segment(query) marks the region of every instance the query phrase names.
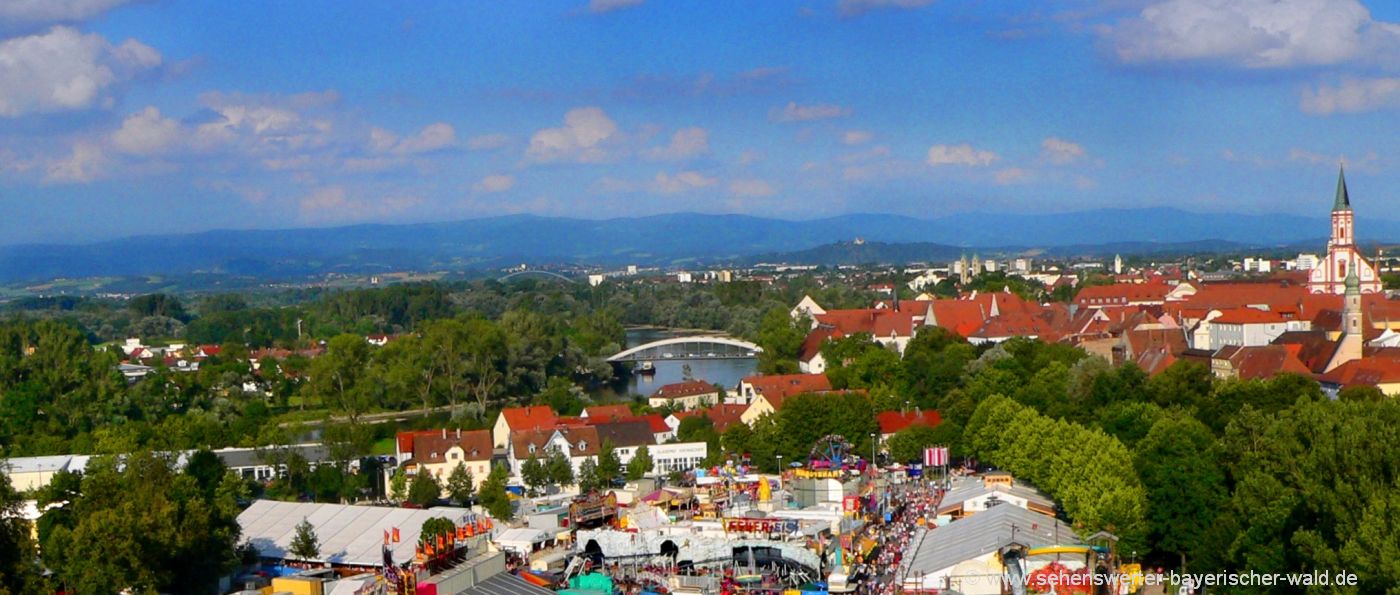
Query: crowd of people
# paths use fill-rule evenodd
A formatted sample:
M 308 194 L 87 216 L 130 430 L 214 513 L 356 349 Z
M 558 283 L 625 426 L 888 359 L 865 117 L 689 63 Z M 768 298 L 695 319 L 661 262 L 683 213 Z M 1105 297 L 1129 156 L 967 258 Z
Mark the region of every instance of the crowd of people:
M 911 552 L 918 544 L 914 542 L 918 528 L 932 522 L 943 495 L 941 488 L 919 483 L 892 486 L 885 517 L 874 518 L 865 528 L 864 537 L 874 540 L 877 545 L 870 553 L 869 558 L 862 561 L 860 571 L 855 574 L 861 577 L 856 591 L 863 595 L 886 595 L 895 592 L 903 578 L 902 566 Z

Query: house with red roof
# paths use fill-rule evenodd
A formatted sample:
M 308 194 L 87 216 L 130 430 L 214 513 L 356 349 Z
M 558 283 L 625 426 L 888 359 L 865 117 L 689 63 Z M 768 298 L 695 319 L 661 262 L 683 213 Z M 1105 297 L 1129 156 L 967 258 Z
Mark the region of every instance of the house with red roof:
M 1207 330 L 1208 341 L 1207 348 L 1215 350 L 1225 346 L 1258 346 L 1267 345 L 1287 331 L 1309 331 L 1312 325 L 1307 321 L 1292 319 L 1282 313 L 1248 307 L 1238 307 L 1226 310 L 1212 312 L 1201 325 Z
M 832 390 L 830 381 L 825 374 L 787 374 L 785 375 L 756 375 L 743 377 L 740 382 L 738 399 L 744 404 L 750 404 L 761 395 L 779 399 L 792 394 L 815 392 L 824 392 Z
M 1245 346 L 1229 345 L 1216 350 L 1212 355 L 1211 364 L 1212 373 L 1218 378 L 1224 379 L 1235 378 L 1246 380 L 1265 379 L 1281 373 L 1293 373 L 1310 375 L 1311 371 L 1298 356 L 1298 351 L 1282 345 Z
M 1076 293 L 1073 303 L 1079 308 L 1086 309 L 1120 306 L 1163 305 L 1174 287 L 1162 282 L 1120 282 L 1115 284 L 1084 287 Z
M 665 419 L 666 423 L 674 432 L 678 430 L 682 421 L 690 417 L 705 417 L 709 418 L 718 432 L 722 433 L 733 424 L 742 423 L 741 418 L 748 407 L 747 405 L 723 403 L 704 409 L 698 409 L 673 413 Z
M 914 313 L 880 308 L 830 310 L 815 316 L 816 328 L 826 327 L 847 336 L 858 334 L 869 334 L 875 342 L 892 349 L 901 354 L 910 339 L 914 336 L 921 324 L 916 323 Z
M 491 432 L 487 430 L 472 430 L 468 431 L 442 429 L 434 431 L 400 433 L 399 440 L 403 440 L 404 434 L 408 434 L 412 443 L 411 456 L 400 461 L 400 467 L 409 475 L 428 473 L 434 476 L 445 489 L 447 480 L 456 467 L 463 466 L 479 482 L 489 474 L 494 451 Z
M 669 384 L 660 387 L 648 399 L 648 405 L 654 408 L 668 408 L 674 410 L 683 410 L 692 409 L 720 402 L 720 389 L 717 385 L 701 380 L 692 380 Z
M 547 406 L 528 406 L 524 407 L 509 407 L 501 410 L 493 427 L 492 434 L 493 443 L 496 448 L 504 448 L 508 446 L 512 433 L 528 430 L 552 429 L 556 425 L 558 418 L 553 409 Z
M 585 407 L 580 416 L 591 423 L 595 423 L 599 421 L 615 420 L 633 417 L 633 414 L 629 406 L 625 404 L 615 404 L 611 405 L 601 405 Z
M 1356 386 L 1374 386 L 1387 396 L 1400 396 L 1400 359 L 1393 357 L 1362 357 L 1364 358 L 1346 362 L 1316 377 L 1325 392 L 1334 397 L 1344 388 Z
M 826 342 L 846 336 L 840 330 L 833 327 L 819 325 L 808 334 L 799 350 L 798 355 L 799 370 L 806 374 L 821 374 L 825 372 L 827 365 L 825 358 L 821 351 Z
M 937 427 L 941 422 L 941 416 L 937 411 L 933 410 L 922 411 L 915 409 L 911 411 L 887 411 L 877 414 L 876 419 L 880 429 L 882 443 L 896 433 L 907 428 L 918 425 L 926 426 L 932 428 Z

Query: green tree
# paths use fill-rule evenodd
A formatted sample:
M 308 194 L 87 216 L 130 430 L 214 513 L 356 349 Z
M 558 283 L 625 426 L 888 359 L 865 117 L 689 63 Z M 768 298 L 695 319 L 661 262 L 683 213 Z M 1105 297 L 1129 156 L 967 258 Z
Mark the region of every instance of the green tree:
M 553 450 L 546 460 L 545 465 L 550 482 L 555 485 L 561 487 L 574 484 L 575 480 L 573 467 L 569 457 L 561 451 Z
M 626 478 L 630 481 L 636 481 L 642 479 L 646 474 L 650 473 L 654 466 L 654 462 L 651 456 L 647 445 L 642 445 L 634 454 L 632 459 L 628 463 L 626 471 Z
M 939 444 L 939 434 L 935 428 L 921 424 L 916 424 L 903 429 L 895 433 L 887 442 L 887 448 L 892 459 L 901 462 L 921 461 L 924 448 Z
M 447 490 L 450 498 L 454 501 L 460 504 L 466 503 L 471 499 L 474 488 L 474 479 L 471 473 L 463 463 L 459 463 L 453 470 L 449 476 L 447 484 Z
M 79 592 L 110 592 L 129 589 L 135 592 L 207 592 L 215 590 L 218 578 L 236 567 L 239 561 L 235 549 L 240 532 L 236 517 L 239 507 L 228 490 L 204 491 L 193 476 L 177 472 L 166 457 L 139 451 L 119 461 L 101 457 L 91 460 L 81 481 L 81 494 L 44 514 L 54 516 L 42 545 L 45 565 L 54 571 L 56 580 Z
M 408 501 L 422 507 L 427 507 L 437 502 L 441 495 L 441 487 L 433 474 L 421 469 L 413 478 L 410 483 Z
M 600 446 L 600 453 L 597 459 L 597 482 L 601 488 L 611 487 L 615 481 L 623 475 L 623 469 L 620 460 L 615 451 L 611 440 L 605 438 Z
M 532 454 L 521 466 L 521 480 L 526 486 L 532 494 L 538 494 L 547 486 L 551 484 L 549 471 L 545 464 L 543 463 Z
M 390 498 L 396 502 L 402 502 L 408 497 L 408 479 L 402 468 L 395 469 L 390 481 Z
M 331 409 L 348 418 L 352 424 L 357 422 L 359 417 L 373 406 L 377 387 L 375 383 L 366 381 L 368 365 L 370 361 L 370 347 L 363 337 L 350 334 L 342 334 L 331 339 L 324 354 L 312 360 L 309 372 L 310 380 L 305 392 L 317 398 Z
M 757 344 L 764 349 L 759 353 L 758 364 L 758 372 L 766 374 L 798 373 L 797 356 L 810 327 L 810 321 L 804 318 L 794 320 L 787 309 L 778 306 L 769 309 L 764 315 L 757 332 Z
M 1138 443 L 1134 460 L 1148 497 L 1147 519 L 1151 529 L 1150 536 L 1158 551 L 1178 554 L 1183 567 L 1198 548 L 1214 546 L 1203 539 L 1215 521 L 1215 517 L 1228 496 L 1224 473 L 1218 462 L 1217 443 L 1213 434 L 1204 424 L 1183 413 L 1169 413 L 1158 419 L 1146 436 Z
M 0 592 L 16 595 L 35 595 L 53 591 L 44 585 L 36 549 L 28 522 L 21 516 L 23 497 L 13 488 L 8 474 L 0 474 Z
M 294 535 L 288 547 L 288 552 L 292 557 L 304 561 L 311 561 L 320 557 L 320 545 L 318 536 L 315 532 L 314 527 L 307 519 L 303 518 L 301 522 L 296 525 Z
M 585 494 L 605 487 L 599 475 L 597 463 L 591 458 L 587 458 L 581 463 L 577 476 L 577 485 L 580 493 Z
M 479 489 L 478 496 L 481 505 L 487 510 L 491 517 L 503 521 L 509 521 L 512 517 L 512 504 L 506 486 L 509 475 L 508 469 L 501 465 L 493 465 L 491 471 Z
M 444 517 L 431 517 L 423 522 L 420 529 L 420 533 L 419 544 L 426 544 L 436 539 L 437 536 L 441 535 L 445 536 L 450 535 L 455 531 L 456 527 L 452 521 Z

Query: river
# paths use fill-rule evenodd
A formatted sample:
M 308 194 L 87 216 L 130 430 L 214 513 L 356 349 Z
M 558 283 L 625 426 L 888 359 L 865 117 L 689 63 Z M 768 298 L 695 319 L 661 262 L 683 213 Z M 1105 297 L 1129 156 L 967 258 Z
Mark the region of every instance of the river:
M 692 378 L 722 385 L 731 394 L 741 378 L 755 373 L 757 359 L 725 359 L 678 361 L 653 361 L 656 373 L 652 375 L 633 374 L 626 382 L 626 395 L 637 394 L 648 397 L 663 385 L 684 381 L 684 367 L 689 364 Z M 648 328 L 630 328 L 625 331 L 626 349 L 664 338 L 693 335 L 706 334 L 701 332 L 685 332 L 668 329 Z M 593 392 L 594 399 L 603 402 L 615 400 L 619 397 L 611 386 Z

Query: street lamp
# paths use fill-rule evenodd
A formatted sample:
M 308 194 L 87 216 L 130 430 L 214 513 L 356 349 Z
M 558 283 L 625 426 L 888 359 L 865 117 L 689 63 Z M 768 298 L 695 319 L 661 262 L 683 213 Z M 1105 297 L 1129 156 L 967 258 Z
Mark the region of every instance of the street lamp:
M 872 432 L 870 435 L 872 442 L 872 456 L 870 461 L 870 465 L 872 469 L 872 477 L 875 473 L 875 469 L 878 443 L 877 438 L 877 434 Z

